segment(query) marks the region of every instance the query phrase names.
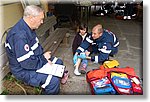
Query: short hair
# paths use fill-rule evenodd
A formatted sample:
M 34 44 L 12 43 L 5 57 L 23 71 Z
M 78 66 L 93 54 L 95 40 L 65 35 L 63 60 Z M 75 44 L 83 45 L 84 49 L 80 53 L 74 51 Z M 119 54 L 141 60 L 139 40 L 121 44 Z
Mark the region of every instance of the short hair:
M 34 5 L 28 5 L 30 6 L 26 6 L 25 10 L 24 8 L 24 13 L 23 17 L 32 16 L 38 16 L 40 12 L 44 12 L 44 11 L 41 7 Z

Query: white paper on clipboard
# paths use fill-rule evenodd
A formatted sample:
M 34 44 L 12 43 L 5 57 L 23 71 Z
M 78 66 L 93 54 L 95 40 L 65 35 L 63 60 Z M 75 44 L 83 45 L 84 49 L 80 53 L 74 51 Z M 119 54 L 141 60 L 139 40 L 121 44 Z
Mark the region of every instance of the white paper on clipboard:
M 60 77 L 62 77 L 65 69 L 65 66 L 63 65 L 56 64 L 52 64 L 46 63 L 48 64 L 45 64 L 42 68 L 37 70 L 36 72 L 40 73 L 49 74 Z

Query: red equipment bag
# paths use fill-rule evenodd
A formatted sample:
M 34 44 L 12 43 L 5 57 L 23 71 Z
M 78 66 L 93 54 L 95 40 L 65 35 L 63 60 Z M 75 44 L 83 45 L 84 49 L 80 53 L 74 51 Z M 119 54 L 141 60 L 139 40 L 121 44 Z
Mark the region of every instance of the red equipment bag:
M 101 64 L 100 69 L 97 69 L 91 70 L 88 72 L 87 72 L 86 76 L 87 82 L 89 82 L 96 79 L 101 79 L 105 77 L 106 77 L 108 72 L 113 71 L 126 72 L 127 74 L 135 76 L 136 75 L 134 70 L 135 69 L 130 67 L 120 68 L 109 68 L 111 69 L 107 68 L 105 70 L 104 65 L 103 67 Z
M 87 71 L 86 78 L 87 81 L 90 85 L 92 95 L 93 94 L 95 94 L 95 92 L 94 88 L 95 84 L 92 84 L 108 76 L 108 72 L 112 72 L 113 71 L 125 73 L 129 76 L 127 77 L 134 77 L 138 79 L 139 80 L 138 76 L 137 78 L 134 70 L 135 69 L 130 67 L 120 68 L 109 68 L 111 69 L 107 68 L 103 68 L 105 67 L 101 65 L 100 68 L 101 69 L 96 69 L 90 70 L 88 73 Z M 134 95 L 135 93 L 139 94 L 142 94 L 142 90 L 139 88 L 142 88 L 138 86 L 140 85 L 135 83 L 136 82 L 131 81 L 130 85 L 131 84 L 132 84 L 132 88 L 130 88 L 134 91 Z M 125 81 L 127 80 L 122 80 Z M 113 84 L 112 86 L 114 87 Z M 120 94 L 122 93 L 117 93 Z M 112 82 L 111 83 L 112 85 Z
M 118 94 L 123 94 L 121 95 L 125 94 L 130 95 L 135 94 L 139 94 L 137 95 L 143 94 L 143 90 L 142 89 L 139 77 L 137 76 L 130 75 L 125 72 L 111 71 L 109 72 L 108 72 L 107 76 L 115 90 L 116 90 Z

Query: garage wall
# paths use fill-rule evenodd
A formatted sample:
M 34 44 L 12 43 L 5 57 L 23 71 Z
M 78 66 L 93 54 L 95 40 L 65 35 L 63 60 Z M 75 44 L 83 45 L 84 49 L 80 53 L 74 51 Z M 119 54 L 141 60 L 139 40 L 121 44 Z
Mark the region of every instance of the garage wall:
M 21 2 L 14 2 L 16 3 L 11 3 L 0 5 L 0 9 L 2 10 L 0 15 L 1 17 L 1 22 L 2 20 L 1 24 L 0 39 L 1 40 L 2 35 L 4 32 L 6 30 L 12 26 L 22 17 L 23 13 L 23 8 Z

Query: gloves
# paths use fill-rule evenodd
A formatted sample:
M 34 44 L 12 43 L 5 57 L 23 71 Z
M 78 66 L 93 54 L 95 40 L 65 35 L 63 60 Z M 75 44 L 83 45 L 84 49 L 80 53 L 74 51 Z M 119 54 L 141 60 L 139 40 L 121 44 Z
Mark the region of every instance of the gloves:
M 76 64 L 78 57 L 77 55 L 74 55 L 73 60 L 74 64 Z
M 79 54 L 78 58 L 85 59 L 86 59 L 86 54 L 84 53 L 80 53 L 80 56 Z

